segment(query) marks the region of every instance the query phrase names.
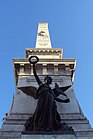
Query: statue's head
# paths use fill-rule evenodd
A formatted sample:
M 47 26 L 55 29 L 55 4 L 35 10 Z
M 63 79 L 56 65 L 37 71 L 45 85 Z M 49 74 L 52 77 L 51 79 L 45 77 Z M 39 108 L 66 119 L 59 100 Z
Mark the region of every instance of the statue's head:
M 50 84 L 52 83 L 52 78 L 50 76 L 46 76 L 44 80 L 45 83 Z

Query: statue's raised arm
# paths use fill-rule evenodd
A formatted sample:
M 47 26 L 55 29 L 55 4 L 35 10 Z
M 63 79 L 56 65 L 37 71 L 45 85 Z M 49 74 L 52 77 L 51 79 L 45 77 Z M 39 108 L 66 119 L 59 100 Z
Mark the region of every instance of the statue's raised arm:
M 29 62 L 33 65 L 33 72 L 36 80 L 39 85 L 43 84 L 42 83 L 38 76 L 36 72 L 36 66 L 35 68 L 37 61 L 38 63 L 39 59 L 37 56 L 32 56 L 29 58 Z

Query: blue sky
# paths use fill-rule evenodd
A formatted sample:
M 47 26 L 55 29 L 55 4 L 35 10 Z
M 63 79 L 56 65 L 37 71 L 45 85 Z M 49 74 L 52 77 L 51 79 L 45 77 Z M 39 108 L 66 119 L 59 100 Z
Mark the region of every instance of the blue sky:
M 83 111 L 84 115 L 88 118 L 93 128 L 93 80 L 92 82 L 93 74 L 93 61 L 92 63 L 93 57 L 93 0 L 14 0 L 0 0 L 0 127 L 2 123 L 2 118 L 4 117 L 6 112 L 8 112 L 12 101 L 13 94 L 15 94 L 15 86 L 13 69 L 12 58 L 25 58 L 25 48 L 34 48 L 36 39 L 37 28 L 38 22 L 48 22 L 49 26 L 50 34 L 53 48 L 63 48 L 63 58 L 77 58 L 77 64 L 75 76 L 74 86 L 75 94 Z

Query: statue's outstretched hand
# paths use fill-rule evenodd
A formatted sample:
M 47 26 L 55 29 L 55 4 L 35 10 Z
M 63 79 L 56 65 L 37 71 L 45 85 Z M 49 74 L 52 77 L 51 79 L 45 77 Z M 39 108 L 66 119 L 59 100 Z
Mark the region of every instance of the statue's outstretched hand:
M 63 100 L 66 102 L 64 103 L 69 103 L 71 101 L 68 99 Z
M 55 82 L 55 86 L 56 90 L 60 93 L 58 94 L 61 94 L 67 98 L 67 96 L 64 92 L 64 91 L 60 89 L 59 85 L 56 83 Z
M 56 82 L 55 84 L 55 88 L 59 88 L 59 86 Z

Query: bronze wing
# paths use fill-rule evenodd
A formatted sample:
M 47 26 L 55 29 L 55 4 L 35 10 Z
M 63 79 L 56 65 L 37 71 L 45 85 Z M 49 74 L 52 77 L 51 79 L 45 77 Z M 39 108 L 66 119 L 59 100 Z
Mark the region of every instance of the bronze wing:
M 33 86 L 26 86 L 22 87 L 16 87 L 19 89 L 24 93 L 29 96 L 31 96 L 36 99 L 36 94 L 37 88 Z
M 65 86 L 65 87 L 59 87 L 59 89 L 65 94 L 64 92 L 67 90 L 71 87 L 71 85 L 68 86 Z M 53 91 L 56 96 L 58 96 L 61 94 L 60 91 L 57 91 L 57 89 L 56 88 L 53 89 Z M 65 96 L 66 96 L 66 95 Z

